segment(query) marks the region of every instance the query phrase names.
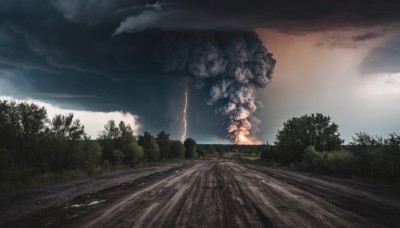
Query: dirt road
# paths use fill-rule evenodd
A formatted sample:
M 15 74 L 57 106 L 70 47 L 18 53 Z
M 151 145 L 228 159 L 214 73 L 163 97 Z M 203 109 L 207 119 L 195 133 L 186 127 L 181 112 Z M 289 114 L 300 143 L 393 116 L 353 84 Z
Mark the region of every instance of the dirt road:
M 1 217 L 0 226 L 7 227 L 166 227 L 397 227 L 400 223 L 400 195 L 379 190 L 362 185 L 330 178 L 315 177 L 283 170 L 252 165 L 224 159 L 188 162 L 160 167 L 135 170 L 81 181 L 80 185 L 70 184 L 58 190 L 53 186 L 55 192 L 46 194 L 47 198 L 39 193 L 35 196 L 32 192 L 24 193 L 14 199 L 0 198 L 0 203 L 9 202 L 0 206 Z

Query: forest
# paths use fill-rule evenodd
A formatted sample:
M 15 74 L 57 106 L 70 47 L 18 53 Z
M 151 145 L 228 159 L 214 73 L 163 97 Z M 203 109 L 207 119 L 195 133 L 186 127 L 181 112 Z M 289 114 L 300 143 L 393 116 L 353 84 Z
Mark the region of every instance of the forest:
M 162 131 L 155 136 L 146 131 L 142 135 L 136 136 L 130 126 L 122 121 L 117 123 L 113 120 L 108 121 L 96 139 L 91 139 L 85 132 L 84 125 L 71 113 L 67 115 L 56 115 L 52 119 L 48 118 L 46 109 L 35 104 L 8 102 L 10 101 L 0 101 L 0 189 L 10 189 L 27 186 L 35 186 L 47 182 L 68 180 L 98 174 L 108 170 L 113 170 L 147 165 L 155 162 L 197 158 L 196 143 L 194 139 L 188 138 L 183 142 L 176 140 L 171 140 L 168 133 Z

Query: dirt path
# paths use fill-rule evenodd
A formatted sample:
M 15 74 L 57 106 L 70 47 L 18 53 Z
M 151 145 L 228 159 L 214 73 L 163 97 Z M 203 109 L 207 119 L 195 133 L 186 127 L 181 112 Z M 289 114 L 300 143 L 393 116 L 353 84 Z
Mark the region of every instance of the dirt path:
M 66 227 L 386 227 L 396 227 L 400 222 L 400 196 L 361 185 L 328 178 L 317 178 L 288 171 L 251 165 L 229 160 L 216 160 L 200 161 L 167 168 L 162 173 L 154 174 L 149 170 L 141 176 L 132 174 L 128 182 L 115 183 L 111 186 L 99 189 L 93 188 L 91 192 L 85 191 L 73 199 L 26 215 L 17 220 L 9 220 L 2 226 L 25 227 L 33 226 Z M 80 191 L 78 186 L 75 190 Z
M 74 199 L 81 196 L 92 195 L 107 189 L 127 183 L 133 182 L 140 179 L 165 175 L 193 164 L 193 162 L 188 162 L 184 161 L 179 163 L 168 163 L 161 166 L 136 169 L 125 171 L 118 171 L 80 180 L 72 181 L 60 184 L 55 184 L 38 188 L 23 192 L 0 194 L 0 225 L 10 220 L 18 220 L 33 213 L 49 208 L 60 205 L 62 206 Z

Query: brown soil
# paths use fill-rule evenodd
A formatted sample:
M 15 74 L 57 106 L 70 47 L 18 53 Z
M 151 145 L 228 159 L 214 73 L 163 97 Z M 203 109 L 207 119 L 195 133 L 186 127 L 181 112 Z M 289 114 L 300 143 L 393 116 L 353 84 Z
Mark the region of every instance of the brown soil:
M 330 178 L 312 176 L 279 169 L 257 166 L 230 160 L 216 159 L 204 161 L 195 161 L 116 173 L 69 183 L 61 186 L 50 186 L 30 192 L 20 193 L 10 198 L 0 197 L 0 226 L 9 227 L 177 227 L 396 227 L 400 222 L 400 195 L 354 183 Z

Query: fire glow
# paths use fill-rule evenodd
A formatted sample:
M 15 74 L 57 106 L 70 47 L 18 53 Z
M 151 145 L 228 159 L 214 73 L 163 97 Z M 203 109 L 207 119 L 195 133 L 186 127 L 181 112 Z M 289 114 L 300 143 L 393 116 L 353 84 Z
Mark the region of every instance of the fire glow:
M 261 141 L 253 138 L 249 135 L 246 135 L 246 132 L 241 132 L 239 131 L 235 136 L 235 142 L 236 144 L 245 145 L 261 145 L 262 143 Z

